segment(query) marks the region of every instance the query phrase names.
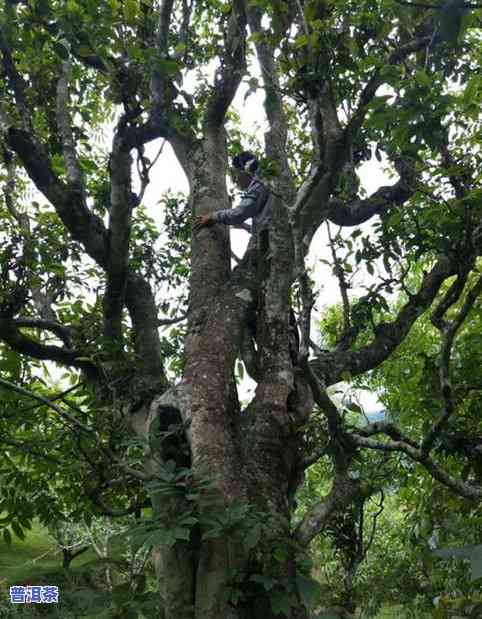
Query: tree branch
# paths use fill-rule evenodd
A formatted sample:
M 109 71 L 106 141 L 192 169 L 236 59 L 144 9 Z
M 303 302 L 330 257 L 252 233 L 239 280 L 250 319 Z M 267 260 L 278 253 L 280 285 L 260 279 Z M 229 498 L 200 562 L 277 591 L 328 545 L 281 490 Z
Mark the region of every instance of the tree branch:
M 158 23 L 155 40 L 155 45 L 159 61 L 167 56 L 168 48 L 168 36 L 171 19 L 174 0 L 162 0 L 162 2 L 159 13 Z M 151 92 L 154 104 L 149 120 L 151 121 L 156 118 L 165 118 L 166 112 L 164 108 L 166 101 L 165 102 L 166 87 L 165 78 L 157 66 L 153 70 L 151 80 Z
M 307 546 L 315 536 L 319 534 L 327 524 L 333 514 L 347 506 L 359 494 L 360 490 L 359 484 L 354 480 L 350 479 L 346 474 L 339 474 L 335 477 L 331 491 L 325 500 L 321 501 L 308 510 L 304 517 L 297 527 L 294 534 L 295 540 L 304 546 Z
M 342 301 L 343 315 L 343 334 L 347 333 L 350 328 L 350 304 L 348 294 L 348 290 L 349 286 L 346 281 L 345 277 L 345 273 L 340 260 L 338 257 L 334 243 L 334 239 L 332 237 L 329 223 L 327 220 L 326 224 L 331 252 L 333 260 L 333 272 L 338 281 Z
M 242 334 L 240 344 L 240 355 L 248 374 L 254 381 L 259 382 L 260 376 L 258 358 L 257 352 L 255 348 L 253 339 L 248 328 L 244 328 Z
M 301 336 L 300 340 L 298 360 L 298 365 L 302 366 L 306 365 L 309 355 L 309 351 L 311 339 L 311 313 L 315 302 L 315 298 L 313 294 L 311 282 L 308 274 L 306 271 L 298 278 L 300 289 L 302 308 L 300 318 L 300 332 Z M 294 327 L 296 329 L 296 319 Z
M 463 291 L 467 281 L 469 271 L 466 269 L 460 273 L 451 285 L 431 315 L 430 320 L 435 327 L 441 331 L 447 326 L 443 318 L 445 314 L 452 305 L 456 303 Z
M 15 94 L 16 102 L 20 109 L 23 118 L 21 130 L 16 128 L 6 116 L 2 114 L 3 128 L 9 147 L 17 153 L 29 176 L 37 187 L 53 205 L 65 225 L 75 239 L 82 243 L 89 255 L 100 265 L 105 267 L 106 259 L 107 234 L 100 218 L 90 212 L 78 185 L 66 184 L 62 183 L 53 170 L 47 153 L 35 135 L 30 123 L 31 113 L 24 92 L 25 87 L 22 79 L 19 75 L 11 57 L 10 49 L 6 45 L 5 39 L 1 37 L 1 44 L 5 71 L 11 83 Z M 63 126 L 67 137 L 71 127 Z M 65 114 L 63 114 L 63 121 L 65 125 Z
M 219 127 L 223 122 L 227 111 L 235 95 L 246 68 L 246 57 L 245 53 L 246 41 L 246 15 L 243 0 L 233 0 L 231 12 L 228 18 L 225 40 L 225 53 L 220 59 L 221 65 L 215 77 L 214 91 L 208 103 L 203 124 L 207 127 Z
M 107 339 L 120 345 L 122 341 L 122 311 L 124 306 L 127 275 L 131 222 L 133 205 L 131 187 L 131 166 L 130 147 L 125 140 L 126 119 L 124 114 L 120 120 L 115 132 L 109 166 L 111 187 L 108 235 L 109 235 L 108 258 L 106 273 L 107 280 L 103 302 L 104 324 L 104 334 Z
M 394 0 L 399 4 L 405 6 L 417 8 L 423 8 L 437 10 L 444 10 L 445 2 L 436 5 L 423 3 L 411 2 L 407 0 Z M 457 2 L 457 8 L 476 9 L 482 8 L 482 3 Z
M 150 383 L 157 385 L 161 391 L 167 387 L 168 382 L 163 369 L 161 347 L 158 326 L 157 304 L 149 283 L 139 275 L 129 271 L 126 283 L 126 305 L 133 324 L 134 336 L 134 348 L 136 353 L 138 374 Z
M 53 410 L 62 418 L 66 420 L 79 429 L 89 434 L 96 432 L 94 428 L 87 426 L 81 422 L 75 417 L 66 411 L 65 411 L 59 407 L 50 400 L 15 384 L 0 378 L 0 385 L 19 394 L 29 398 L 34 399 Z
M 378 434 L 385 434 L 395 441 L 404 443 L 416 449 L 418 448 L 418 443 L 404 434 L 398 426 L 391 422 L 384 421 L 380 421 L 367 424 L 361 428 L 356 428 L 356 433 L 358 436 L 369 437 Z
M 314 400 L 323 412 L 327 418 L 329 431 L 332 438 L 334 438 L 340 435 L 342 428 L 342 421 L 337 408 L 328 395 L 325 388 L 323 388 L 312 367 L 308 362 L 306 362 L 304 368 L 308 381 L 312 391 Z
M 47 450 L 48 446 L 46 445 L 44 451 L 39 451 L 39 446 L 38 442 L 34 447 L 24 442 L 9 438 L 8 438 L 3 435 L 0 438 L 0 443 L 14 447 L 20 451 L 27 453 L 35 457 L 43 459 L 57 466 L 62 467 L 66 466 L 64 462 L 48 454 L 46 450 Z
M 370 105 L 378 89 L 384 82 L 382 69 L 377 67 L 360 95 L 360 99 L 357 108 L 345 129 L 345 133 L 348 140 L 353 141 L 364 121 Z M 423 36 L 409 42 L 392 52 L 386 59 L 383 66 L 398 64 L 402 59 L 415 52 L 427 46 L 431 40 L 431 36 Z
M 353 226 L 358 225 L 368 220 L 375 215 L 382 215 L 389 211 L 389 209 L 403 204 L 412 196 L 416 189 L 414 181 L 414 171 L 411 164 L 407 165 L 406 164 L 399 167 L 401 174 L 399 181 L 394 186 L 384 186 L 380 188 L 368 198 L 363 200 L 358 197 L 347 203 L 337 197 L 331 198 L 328 202 L 325 213 L 327 219 L 340 226 Z
M 356 446 L 388 452 L 402 452 L 411 457 L 411 459 L 419 463 L 438 481 L 451 489 L 457 494 L 471 500 L 476 500 L 482 498 L 482 487 L 472 485 L 457 479 L 452 476 L 445 471 L 428 456 L 423 456 L 421 450 L 403 441 L 381 442 L 355 434 L 351 434 L 350 438 Z
M 444 332 L 440 358 L 440 367 L 439 372 L 440 384 L 443 402 L 443 412 L 432 426 L 423 440 L 421 446 L 421 452 L 422 458 L 427 457 L 439 433 L 454 411 L 454 407 L 451 396 L 452 390 L 450 376 L 450 362 L 451 352 L 456 334 L 473 306 L 478 297 L 482 292 L 482 275 L 468 293 L 463 304 L 461 309 L 454 320 L 444 327 Z
M 159 319 L 157 322 L 158 326 L 166 326 L 174 324 L 181 322 L 186 319 L 187 319 L 187 312 L 185 312 L 181 314 L 172 318 Z
M 50 331 L 59 337 L 70 350 L 72 345 L 71 337 L 73 330 L 71 327 L 67 327 L 55 321 L 49 320 L 26 317 L 19 317 L 14 322 L 15 328 L 23 328 L 38 329 Z
M 62 72 L 57 84 L 57 122 L 60 133 L 62 137 L 62 147 L 67 176 L 72 186 L 77 186 L 84 193 L 81 171 L 77 155 L 72 129 L 72 121 L 69 109 L 69 95 L 68 90 L 71 73 L 71 62 L 68 60 L 62 62 Z
M 98 370 L 94 363 L 78 359 L 83 355 L 72 349 L 43 344 L 29 338 L 20 332 L 15 320 L 4 318 L 0 318 L 0 339 L 9 345 L 15 351 L 22 354 L 39 359 L 55 361 L 60 364 L 84 370 L 90 376 L 97 376 Z
M 11 87 L 15 96 L 16 106 L 19 110 L 23 131 L 32 132 L 31 116 L 26 97 L 26 85 L 23 78 L 17 70 L 12 57 L 11 48 L 6 37 L 0 30 L 0 50 L 2 54 L 3 67 Z
M 125 509 L 121 509 L 117 510 L 106 504 L 97 492 L 89 492 L 87 495 L 93 502 L 100 507 L 102 511 L 98 514 L 100 515 L 114 517 L 116 518 L 126 516 L 137 512 L 140 508 L 144 506 L 143 503 L 139 502 L 138 500 L 132 501 L 129 507 Z
M 404 339 L 415 321 L 431 304 L 445 279 L 454 274 L 455 268 L 451 260 L 445 256 L 440 256 L 438 260 L 430 272 L 426 274 L 418 292 L 410 297 L 408 301 L 400 311 L 395 320 L 390 323 L 381 323 L 376 326 L 376 334 L 371 343 L 356 351 L 338 351 L 324 353 L 309 363 L 319 376 L 322 376 L 327 386 L 340 381 L 344 372 L 349 372 L 353 377 L 376 367 L 390 356 L 390 355 Z
M 286 151 L 286 145 L 288 130 L 288 126 L 281 95 L 276 63 L 273 52 L 264 39 L 266 33 L 261 24 L 263 13 L 259 8 L 247 2 L 246 12 L 251 33 L 258 35 L 255 44 L 258 60 L 261 67 L 266 96 L 264 105 L 270 128 L 265 135 L 266 153 L 270 160 L 278 164 L 279 172 L 279 179 L 283 180 L 281 191 L 284 201 L 289 204 L 293 201 L 295 196 L 294 185 Z
M 326 447 L 321 447 L 314 450 L 307 456 L 303 460 L 300 467 L 304 470 L 315 464 L 317 462 L 322 458 L 330 454 L 330 450 L 329 446 L 324 446 Z
M 354 201 L 341 218 L 337 212 L 343 205 L 336 199 L 330 198 L 341 170 L 348 160 L 350 149 L 366 116 L 371 102 L 378 88 L 384 81 L 381 69 L 375 70 L 361 94 L 358 107 L 344 130 L 340 129 L 332 103 L 330 93 L 326 92 L 324 96 L 325 104 L 320 98 L 320 111 L 322 118 L 324 152 L 319 164 L 313 167 L 299 190 L 293 209 L 293 216 L 297 232 L 298 242 L 304 246 L 299 251 L 307 252 L 313 236 L 322 221 L 327 217 L 334 223 L 341 225 L 355 225 L 364 221 L 380 210 L 388 207 L 387 201 L 393 197 L 398 201 L 405 201 L 403 186 L 397 185 L 393 188 L 382 188 L 368 201 Z M 430 37 L 423 37 L 414 40 L 394 51 L 388 56 L 384 64 L 395 64 L 408 55 L 422 48 L 430 42 Z M 382 192 L 395 191 L 394 195 L 387 195 L 385 199 Z
M 78 188 L 63 183 L 54 172 L 49 159 L 42 145 L 29 133 L 10 126 L 6 134 L 7 141 L 11 149 L 16 152 L 29 176 L 36 186 L 53 205 L 62 221 L 74 239 L 78 241 L 85 247 L 86 251 L 101 267 L 105 268 L 107 261 L 107 232 L 100 218 L 90 212 Z

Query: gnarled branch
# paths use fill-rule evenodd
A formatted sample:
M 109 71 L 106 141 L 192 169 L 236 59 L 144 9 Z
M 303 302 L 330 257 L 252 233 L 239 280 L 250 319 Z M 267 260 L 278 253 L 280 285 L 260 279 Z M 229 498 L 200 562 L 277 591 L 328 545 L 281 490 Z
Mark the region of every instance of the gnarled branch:
M 367 438 L 358 434 L 351 434 L 350 437 L 354 444 L 360 447 L 378 450 L 386 452 L 401 452 L 406 454 L 413 460 L 419 463 L 438 481 L 451 489 L 457 494 L 471 500 L 476 500 L 482 498 L 482 487 L 469 484 L 455 478 L 444 470 L 432 459 L 428 456 L 423 455 L 421 449 L 417 448 L 403 440 L 382 442 Z
M 320 533 L 327 524 L 333 514 L 347 506 L 359 494 L 360 490 L 359 484 L 345 474 L 339 474 L 335 477 L 331 491 L 327 497 L 312 507 L 306 514 L 296 529 L 294 535 L 296 540 L 302 545 L 307 546 L 314 537 Z
M 403 340 L 411 328 L 416 319 L 430 306 L 445 279 L 453 275 L 456 269 L 452 261 L 445 256 L 440 256 L 438 260 L 430 272 L 426 274 L 417 293 L 411 296 L 392 323 L 382 323 L 376 326 L 376 334 L 372 342 L 356 351 L 337 351 L 324 353 L 309 363 L 317 374 L 323 377 L 327 386 L 340 381 L 344 372 L 348 372 L 355 376 L 374 368 L 387 359 L 390 355 Z
M 384 186 L 380 188 L 367 199 L 356 198 L 347 203 L 337 197 L 331 198 L 328 202 L 325 213 L 328 220 L 340 226 L 353 226 L 358 225 L 368 220 L 375 215 L 383 215 L 391 208 L 402 205 L 412 196 L 416 189 L 414 182 L 414 177 L 412 169 L 404 165 L 402 175 L 399 181 L 392 186 Z

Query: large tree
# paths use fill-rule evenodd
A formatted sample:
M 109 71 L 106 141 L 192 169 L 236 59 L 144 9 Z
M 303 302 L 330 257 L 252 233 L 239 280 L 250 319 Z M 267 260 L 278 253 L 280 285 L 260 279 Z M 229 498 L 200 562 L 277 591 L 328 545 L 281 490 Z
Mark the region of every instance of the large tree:
M 481 251 L 480 206 L 480 13 L 476 4 L 451 2 L 441 5 L 386 0 L 340 1 L 233 0 L 108 0 L 2 0 L 0 43 L 0 113 L 3 184 L 0 336 L 5 361 L 2 385 L 11 396 L 4 439 L 9 449 L 45 459 L 54 438 L 48 422 L 29 416 L 29 427 L 11 411 L 12 403 L 34 396 L 66 425 L 56 436 L 84 460 L 73 463 L 64 449 L 64 472 L 82 469 L 85 493 L 103 507 L 113 488 L 124 488 L 121 499 L 142 491 L 150 496 L 155 521 L 146 529 L 164 534 L 155 556 L 163 618 L 223 618 L 287 616 L 305 618 L 310 586 L 302 557 L 311 540 L 353 502 L 377 492 L 377 479 L 360 479 L 356 464 L 364 449 L 404 454 L 466 500 L 481 499 L 482 487 L 433 454 L 439 435 L 451 418 L 465 411 L 464 393 L 450 382 L 457 333 L 477 303 L 482 286 L 476 263 Z M 267 237 L 251 239 L 247 251 L 233 269 L 228 228 L 216 225 L 191 237 L 187 323 L 180 362 L 181 379 L 170 385 L 167 363 L 170 351 L 158 330 L 168 320 L 155 289 L 173 272 L 148 247 L 154 228 L 140 206 L 151 168 L 145 145 L 161 138 L 170 144 L 189 182 L 188 218 L 230 207 L 226 178 L 229 156 L 239 151 L 242 131 L 230 109 L 242 81 L 263 92 L 268 129 L 259 155 L 271 189 L 272 219 Z M 377 368 L 397 350 L 419 316 L 432 307 L 432 321 L 438 331 L 439 396 L 426 426 L 404 428 L 385 421 L 351 429 L 328 395 L 327 387 Z M 325 221 L 341 228 L 331 233 L 332 265 L 343 301 L 343 321 L 334 343 L 317 346 L 309 332 L 315 292 L 305 263 L 313 237 Z M 40 382 L 30 361 L 46 359 L 83 375 L 84 408 L 31 392 Z M 332 489 L 293 527 L 294 498 L 306 468 L 327 457 L 333 475 Z M 372 152 L 398 175 L 395 182 L 367 196 L 359 189 L 357 171 Z M 251 403 L 241 408 L 234 371 L 239 358 L 258 385 Z M 116 120 L 109 154 L 102 153 L 95 133 L 111 113 Z M 365 295 L 355 300 L 349 290 L 363 266 L 373 278 Z M 386 319 L 386 295 L 402 289 L 407 297 L 394 318 Z M 142 461 L 132 445 L 123 448 L 122 434 L 148 440 Z M 33 423 L 40 430 L 41 446 L 25 440 Z M 372 219 L 377 223 L 368 235 L 359 226 Z M 43 197 L 35 201 L 27 190 L 32 184 Z M 97 300 L 88 306 L 83 298 L 89 289 Z M 133 192 L 133 174 L 139 175 L 140 189 Z M 424 268 L 419 281 L 412 270 Z

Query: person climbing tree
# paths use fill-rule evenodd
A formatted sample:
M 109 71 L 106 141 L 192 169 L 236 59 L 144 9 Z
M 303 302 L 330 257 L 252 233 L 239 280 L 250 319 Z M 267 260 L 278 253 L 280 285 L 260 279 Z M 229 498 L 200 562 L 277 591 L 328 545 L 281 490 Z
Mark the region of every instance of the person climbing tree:
M 196 233 L 202 228 L 210 226 L 216 223 L 228 225 L 237 225 L 249 218 L 253 219 L 252 233 L 258 232 L 267 226 L 270 217 L 269 198 L 270 190 L 256 175 L 259 165 L 258 161 L 254 154 L 248 151 L 244 151 L 233 158 L 233 176 L 236 183 L 244 191 L 240 204 L 236 208 L 224 209 L 195 218 L 193 228 Z

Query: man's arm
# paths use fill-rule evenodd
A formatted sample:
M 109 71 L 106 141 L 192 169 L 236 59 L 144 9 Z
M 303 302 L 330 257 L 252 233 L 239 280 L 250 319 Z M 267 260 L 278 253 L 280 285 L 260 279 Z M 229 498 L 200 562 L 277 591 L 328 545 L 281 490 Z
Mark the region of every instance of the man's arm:
M 266 196 L 269 190 L 260 182 L 259 182 L 243 194 L 241 201 L 238 207 L 216 211 L 213 215 L 214 221 L 220 223 L 227 225 L 237 225 L 249 218 L 255 217 L 260 211 L 264 205 Z
M 247 219 L 256 216 L 265 205 L 269 189 L 260 182 L 244 194 L 238 207 L 231 209 L 223 209 L 207 215 L 196 218 L 194 224 L 194 230 L 197 231 L 201 228 L 216 223 L 220 223 L 226 225 L 237 225 L 243 222 Z

